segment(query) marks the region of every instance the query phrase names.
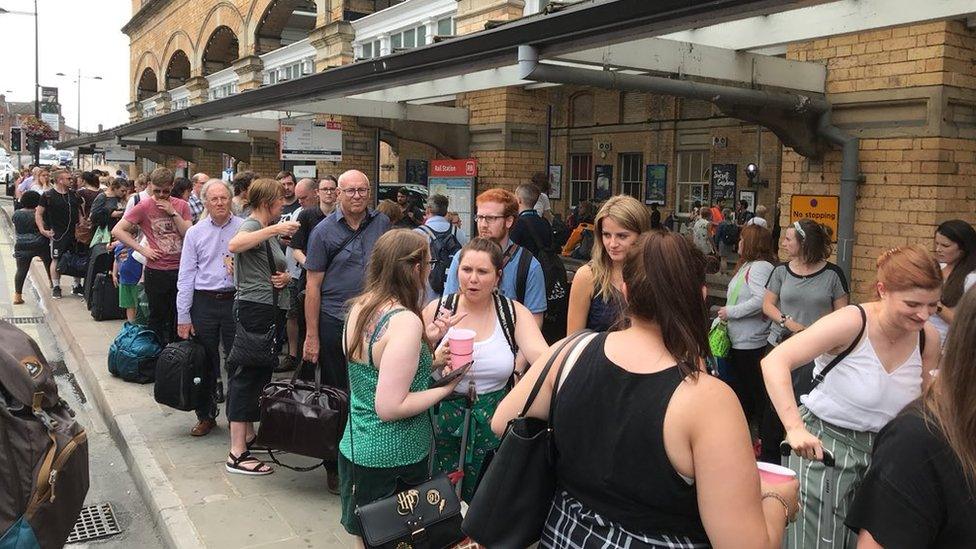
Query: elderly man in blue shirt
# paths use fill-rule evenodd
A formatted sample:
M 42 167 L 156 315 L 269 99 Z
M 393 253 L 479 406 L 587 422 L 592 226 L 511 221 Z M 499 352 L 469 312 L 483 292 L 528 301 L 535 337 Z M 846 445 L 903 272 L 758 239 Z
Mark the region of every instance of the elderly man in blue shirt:
M 223 344 L 224 354 L 228 353 L 233 345 L 235 329 L 233 310 L 235 287 L 233 275 L 233 255 L 229 252 L 228 243 L 237 232 L 244 220 L 231 214 L 232 190 L 227 183 L 219 179 L 210 179 L 201 189 L 201 198 L 209 216 L 188 229 L 184 237 L 177 284 L 177 331 L 180 338 L 187 339 L 195 334 L 205 350 L 211 374 L 205 381 L 207 394 L 214 395 L 196 409 L 198 423 L 191 429 L 191 436 L 205 436 L 216 426 L 217 403 L 223 401 L 223 385 L 221 380 L 219 344 Z

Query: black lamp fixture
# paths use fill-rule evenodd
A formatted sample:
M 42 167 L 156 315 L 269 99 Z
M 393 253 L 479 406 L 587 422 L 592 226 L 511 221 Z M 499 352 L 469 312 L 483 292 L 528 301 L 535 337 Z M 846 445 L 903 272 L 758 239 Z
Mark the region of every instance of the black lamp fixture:
M 751 187 L 769 187 L 769 179 L 761 179 L 759 166 L 754 163 L 748 163 L 745 169 L 747 178 Z

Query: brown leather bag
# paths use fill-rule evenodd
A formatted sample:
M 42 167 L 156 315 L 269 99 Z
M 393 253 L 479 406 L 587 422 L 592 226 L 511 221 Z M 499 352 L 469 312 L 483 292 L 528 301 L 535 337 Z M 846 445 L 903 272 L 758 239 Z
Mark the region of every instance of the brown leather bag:
M 33 536 L 42 549 L 62 547 L 72 529 L 82 507 L 89 487 L 89 464 L 86 432 L 73 418 L 74 414 L 59 396 L 52 370 L 33 339 L 8 322 L 0 321 L 0 415 L 0 547 L 10 540 L 18 547 L 18 540 L 28 540 Z
M 303 366 L 313 367 L 315 371 L 314 383 L 299 379 L 300 366 L 289 380 L 276 380 L 266 385 L 259 399 L 260 415 L 260 425 L 256 440 L 258 445 L 299 455 L 320 459 L 323 462 L 310 467 L 293 467 L 280 463 L 270 451 L 271 458 L 280 465 L 298 471 L 309 471 L 325 464 L 337 464 L 339 442 L 342 436 L 349 413 L 349 397 L 346 391 L 330 386 L 322 386 L 320 369 L 316 364 L 307 363 Z
M 93 232 L 92 223 L 89 218 L 90 212 L 90 204 L 89 206 L 82 195 L 78 194 L 81 204 L 79 211 L 79 217 L 74 230 L 75 241 L 84 245 L 88 245 L 92 242 Z

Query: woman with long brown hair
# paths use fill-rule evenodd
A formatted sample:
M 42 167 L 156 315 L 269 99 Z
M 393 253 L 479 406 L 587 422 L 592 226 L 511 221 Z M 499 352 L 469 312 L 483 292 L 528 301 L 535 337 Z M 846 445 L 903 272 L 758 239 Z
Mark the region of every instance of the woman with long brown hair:
M 430 268 L 430 254 L 427 238 L 408 229 L 395 229 L 384 234 L 377 241 L 367 267 L 364 292 L 354 300 L 347 316 L 343 338 L 350 382 L 350 412 L 340 444 L 339 471 L 342 508 L 341 522 L 349 534 L 362 537 L 355 509 L 396 492 L 397 483 L 418 484 L 427 479 L 429 452 L 433 434 L 427 413 L 430 408 L 452 393 L 460 378 L 442 387 L 428 388 L 434 364 L 431 342 L 440 340 L 451 326 L 464 317 L 464 313 L 453 315 L 441 311 L 425 329 L 420 309 Z
M 798 473 L 803 511 L 799 520 L 787 533 L 787 549 L 815 548 L 821 538 L 834 540 L 834 547 L 854 547 L 854 537 L 843 524 L 854 490 L 870 465 L 872 444 L 878 431 L 921 394 L 923 382 L 937 366 L 940 351 L 938 333 L 926 322 L 935 311 L 942 285 L 941 270 L 931 254 L 919 246 L 907 246 L 886 251 L 877 259 L 877 301 L 845 307 L 826 316 L 776 347 L 761 363 L 768 394 L 785 429 L 785 438 L 796 455 L 789 459 L 789 467 Z M 790 371 L 813 361 L 814 388 L 801 397 L 802 407 L 797 407 Z M 822 462 L 825 449 L 830 451 L 836 463 L 830 473 Z M 821 525 L 827 521 L 827 533 Z M 829 475 L 834 481 L 824 482 Z
M 751 429 L 758 429 L 762 411 L 767 398 L 763 384 L 760 363 L 765 354 L 771 321 L 763 313 L 762 307 L 765 294 L 765 284 L 773 270 L 772 236 L 769 230 L 758 225 L 747 225 L 741 230 L 737 250 L 739 259 L 728 287 L 726 303 L 717 313 L 721 320 L 727 322 L 731 347 L 728 357 L 730 376 L 728 381 L 739 399 Z
M 541 540 L 540 547 L 602 548 L 608 546 L 692 548 L 717 547 L 747 547 L 751 549 L 780 547 L 786 520 L 796 512 L 796 481 L 761 485 L 743 413 L 732 391 L 725 384 L 702 371 L 707 354 L 704 257 L 683 234 L 651 232 L 640 237 L 623 269 L 629 325 L 624 330 L 586 335 L 561 368 L 551 369 L 527 415 L 551 421 L 558 455 L 569 457 L 556 462 L 557 490 Z M 491 422 L 497 435 L 523 408 L 553 350 L 543 354 L 500 405 Z M 555 409 L 549 409 L 555 391 Z
M 972 350 L 976 343 L 976 292 L 968 291 L 958 303 L 938 374 L 920 399 L 907 407 L 880 432 L 874 446 L 873 461 L 860 487 L 845 524 L 859 533 L 857 548 L 865 549 L 976 547 L 976 399 L 976 370 L 972 358 Z
M 954 308 L 965 292 L 976 283 L 976 232 L 970 224 L 963 220 L 955 219 L 942 222 L 937 229 L 934 237 L 936 258 L 941 265 L 944 281 L 942 294 L 936 314 L 931 317 L 930 321 L 940 333 L 940 338 L 944 342 L 954 315 Z

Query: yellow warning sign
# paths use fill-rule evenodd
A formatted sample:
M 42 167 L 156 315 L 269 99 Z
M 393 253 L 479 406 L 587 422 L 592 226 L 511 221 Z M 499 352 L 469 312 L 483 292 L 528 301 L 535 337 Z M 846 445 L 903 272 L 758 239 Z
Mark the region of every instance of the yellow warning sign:
M 791 224 L 802 219 L 807 218 L 829 227 L 832 231 L 833 242 L 837 241 L 839 206 L 839 197 L 831 195 L 795 195 L 791 196 L 790 219 Z

